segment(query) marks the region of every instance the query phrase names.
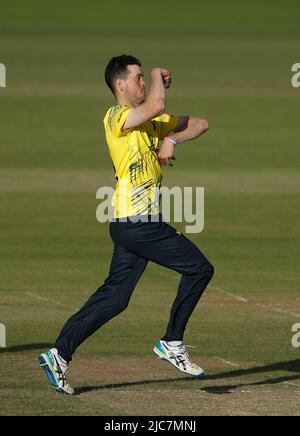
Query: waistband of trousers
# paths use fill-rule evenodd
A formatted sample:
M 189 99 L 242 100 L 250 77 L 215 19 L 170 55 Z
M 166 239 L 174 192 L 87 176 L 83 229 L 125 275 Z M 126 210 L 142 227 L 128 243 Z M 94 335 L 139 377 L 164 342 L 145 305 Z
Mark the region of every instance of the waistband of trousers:
M 110 222 L 114 223 L 115 222 L 120 223 L 124 222 L 127 223 L 146 222 L 163 222 L 164 220 L 162 214 L 160 213 L 161 214 L 151 215 L 134 215 L 126 217 L 116 218 L 117 217 L 112 218 Z

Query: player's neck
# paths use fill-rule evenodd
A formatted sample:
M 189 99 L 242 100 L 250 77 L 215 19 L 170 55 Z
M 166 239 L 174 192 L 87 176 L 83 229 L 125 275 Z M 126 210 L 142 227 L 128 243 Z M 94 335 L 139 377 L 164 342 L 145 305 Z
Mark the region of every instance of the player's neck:
M 132 101 L 125 97 L 120 95 L 116 99 L 118 105 L 124 105 L 128 106 L 132 108 L 139 106 L 139 103 Z

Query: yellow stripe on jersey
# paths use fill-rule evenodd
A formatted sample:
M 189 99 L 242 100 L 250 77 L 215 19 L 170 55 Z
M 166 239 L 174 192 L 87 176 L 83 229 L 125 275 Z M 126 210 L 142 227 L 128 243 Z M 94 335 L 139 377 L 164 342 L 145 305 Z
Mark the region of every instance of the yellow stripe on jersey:
M 156 215 L 159 211 L 159 207 L 156 196 L 155 190 L 161 186 L 162 176 L 162 171 L 160 163 L 157 156 L 159 149 L 159 141 L 173 131 L 178 123 L 179 117 L 170 115 L 166 113 L 143 124 L 135 128 L 122 131 L 122 127 L 128 115 L 133 109 L 126 105 L 117 105 L 110 108 L 107 112 L 103 120 L 108 147 L 115 171 L 115 176 L 117 181 L 113 200 L 113 204 L 115 208 L 115 217 L 120 218 L 135 215 Z

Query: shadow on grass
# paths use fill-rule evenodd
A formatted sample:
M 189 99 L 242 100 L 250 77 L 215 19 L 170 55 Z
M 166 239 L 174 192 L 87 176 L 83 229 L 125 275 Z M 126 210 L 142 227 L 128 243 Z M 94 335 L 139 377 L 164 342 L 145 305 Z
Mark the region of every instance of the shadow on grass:
M 43 351 L 53 347 L 53 344 L 47 343 L 35 343 L 31 344 L 26 344 L 9 347 L 4 348 L 0 348 L 0 354 L 13 353 L 36 350 L 38 351 L 43 350 Z
M 212 386 L 206 387 L 201 390 L 207 393 L 215 394 L 219 395 L 224 394 L 231 394 L 233 390 L 237 389 L 255 387 L 260 386 L 277 384 L 284 383 L 288 383 L 294 381 L 300 380 L 300 376 L 281 376 L 283 377 L 274 378 L 258 382 L 248 383 L 242 383 L 230 385 L 220 386 Z M 298 389 L 300 394 L 300 383 L 298 383 Z
M 256 382 L 248 383 L 240 383 L 228 385 L 203 387 L 202 391 L 214 394 L 229 394 L 236 389 L 255 386 L 270 385 L 300 380 L 300 360 L 294 360 L 292 361 L 282 362 L 256 367 L 225 372 L 217 374 L 204 376 L 204 381 L 215 380 L 224 380 L 236 377 L 243 377 L 250 375 L 269 373 L 280 371 L 295 372 L 297 375 L 289 376 L 282 376 L 275 378 L 271 378 Z M 145 380 L 112 384 L 106 384 L 95 386 L 89 386 L 76 389 L 76 395 L 80 395 L 84 393 L 108 389 L 112 389 L 157 384 L 175 382 L 187 381 L 195 383 L 201 383 L 201 380 L 189 377 L 154 380 Z
M 108 389 L 123 388 L 129 387 L 147 385 L 149 384 L 154 385 L 152 384 L 166 383 L 178 381 L 185 381 L 189 380 L 190 381 L 194 381 L 195 380 L 190 377 L 183 377 L 185 378 L 164 379 L 148 380 L 144 380 L 132 382 L 117 383 L 115 384 L 112 383 L 95 386 L 91 386 L 83 387 L 76 389 L 76 395 L 79 395 L 84 393 L 102 390 Z

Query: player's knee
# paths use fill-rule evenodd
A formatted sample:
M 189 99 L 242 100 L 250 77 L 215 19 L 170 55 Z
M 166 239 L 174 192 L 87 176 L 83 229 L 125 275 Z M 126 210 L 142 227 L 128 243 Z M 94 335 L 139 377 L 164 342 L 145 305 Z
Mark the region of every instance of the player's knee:
M 208 261 L 207 261 L 203 264 L 202 262 L 198 267 L 198 272 L 197 270 L 198 275 L 208 283 L 209 282 L 210 282 L 214 274 L 214 266 Z
M 205 270 L 205 274 L 207 278 L 209 281 L 213 278 L 214 274 L 214 266 L 209 262 L 208 262 L 206 267 Z
M 113 304 L 112 311 L 113 311 L 115 315 L 117 315 L 126 310 L 128 306 L 129 302 L 127 301 L 122 301 L 122 300 Z

